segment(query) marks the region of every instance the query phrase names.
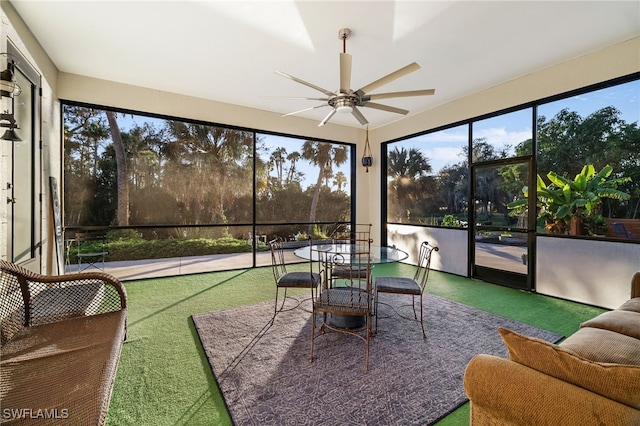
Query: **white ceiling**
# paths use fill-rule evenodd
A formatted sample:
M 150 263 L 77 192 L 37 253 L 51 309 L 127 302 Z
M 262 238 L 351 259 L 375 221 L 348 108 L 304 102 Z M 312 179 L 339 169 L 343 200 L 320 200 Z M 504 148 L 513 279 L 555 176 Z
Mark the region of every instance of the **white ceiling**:
M 422 68 L 379 89 L 373 93 L 436 88 L 435 96 L 387 99 L 376 102 L 410 110 L 412 115 L 555 64 L 640 35 L 640 1 L 306 1 L 58 1 L 10 0 L 60 71 L 220 101 L 284 114 L 322 104 L 318 101 L 268 98 L 272 96 L 316 97 L 322 93 L 274 74 L 279 70 L 332 91 L 339 88 L 339 54 L 343 48 L 337 30 L 347 27 L 353 30 L 346 49 L 353 57 L 351 82 L 354 90 L 414 61 Z M 405 116 L 361 107 L 372 129 L 400 119 Z M 330 123 L 361 127 L 351 114 L 336 114 Z M 320 121 L 331 109 L 325 106 L 299 115 Z

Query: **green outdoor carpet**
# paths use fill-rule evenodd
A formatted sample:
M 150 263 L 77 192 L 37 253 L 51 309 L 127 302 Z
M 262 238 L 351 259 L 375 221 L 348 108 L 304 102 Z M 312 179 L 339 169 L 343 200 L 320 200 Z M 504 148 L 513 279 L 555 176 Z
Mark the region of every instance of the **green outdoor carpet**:
M 193 315 L 193 320 L 207 357 L 235 424 L 240 425 L 326 424 L 411 425 L 429 425 L 437 421 L 467 401 L 462 382 L 467 363 L 475 354 L 486 353 L 506 357 L 507 352 L 497 332 L 499 325 L 527 335 L 555 342 L 561 339 L 561 335 L 429 294 L 425 294 L 425 324 L 427 339 L 423 340 L 419 324 L 398 318 L 386 305 L 380 305 L 378 334 L 371 340 L 369 371 L 364 371 L 364 342 L 352 336 L 333 333 L 318 337 L 315 342 L 314 363 L 309 363 L 311 314 L 300 309 L 279 313 L 272 327 L 273 301 Z M 384 295 L 385 301 L 395 305 L 405 304 L 409 298 L 395 295 Z

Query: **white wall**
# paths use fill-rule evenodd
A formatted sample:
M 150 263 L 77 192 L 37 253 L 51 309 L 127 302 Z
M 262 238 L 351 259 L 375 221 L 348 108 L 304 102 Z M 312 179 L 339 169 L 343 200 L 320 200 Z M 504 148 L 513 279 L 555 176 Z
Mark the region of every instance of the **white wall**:
M 463 276 L 467 276 L 468 255 L 468 246 L 467 242 L 468 234 L 467 230 L 459 229 L 431 228 L 407 225 L 389 225 L 388 230 L 388 245 L 394 245 L 400 249 L 409 253 L 410 255 L 406 262 L 416 264 L 417 262 L 419 245 L 424 241 L 438 247 L 440 251 L 432 253 L 431 268 L 437 270 Z
M 636 271 L 640 271 L 640 245 L 602 241 L 552 237 L 537 237 L 536 279 L 537 292 L 548 295 L 612 309 L 616 308 L 630 298 L 631 278 Z
M 49 204 L 50 196 L 48 180 L 50 176 L 56 176 L 60 182 L 61 171 L 60 106 L 55 92 L 57 83 L 58 71 L 46 53 L 15 11 L 10 3 L 2 0 L 1 5 L 0 19 L 1 25 L 0 52 L 6 52 L 7 41 L 15 45 L 25 59 L 41 76 L 41 84 L 42 91 L 40 117 L 41 116 L 40 137 L 43 146 L 41 158 L 42 172 L 38 190 L 42 191 L 42 220 L 37 225 L 43 244 L 41 270 L 50 273 L 57 270 L 52 262 L 54 258 L 53 247 L 49 242 L 52 237 L 52 231 Z M 10 144 L 4 141 L 0 141 L 0 199 L 5 200 L 8 193 L 5 183 L 11 180 L 7 174 L 10 170 Z M 7 204 L 3 202 L 0 205 L 0 259 L 6 259 L 8 251 L 7 216 Z

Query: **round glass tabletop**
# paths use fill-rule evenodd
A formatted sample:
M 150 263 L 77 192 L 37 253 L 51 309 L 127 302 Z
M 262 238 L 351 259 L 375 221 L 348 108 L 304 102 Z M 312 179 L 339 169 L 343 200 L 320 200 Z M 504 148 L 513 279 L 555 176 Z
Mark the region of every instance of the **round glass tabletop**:
M 322 244 L 298 248 L 293 252 L 296 256 L 304 259 L 317 261 L 322 258 L 322 254 L 331 253 L 335 254 L 337 253 L 346 254 L 355 249 L 355 245 L 345 244 Z M 405 252 L 392 246 L 374 246 L 370 246 L 371 263 L 376 264 L 398 262 L 406 259 L 409 255 Z

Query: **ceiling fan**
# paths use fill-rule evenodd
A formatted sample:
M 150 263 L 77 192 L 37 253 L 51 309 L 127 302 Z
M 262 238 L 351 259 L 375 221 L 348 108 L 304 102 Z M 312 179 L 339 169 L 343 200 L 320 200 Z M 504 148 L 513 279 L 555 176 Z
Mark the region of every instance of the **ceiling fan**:
M 323 126 L 331 119 L 336 112 L 350 112 L 358 120 L 361 125 L 367 125 L 368 121 L 357 107 L 366 107 L 404 115 L 409 114 L 408 110 L 372 102 L 370 101 L 392 98 L 433 95 L 436 91 L 432 89 L 370 94 L 370 92 L 395 80 L 419 69 L 419 65 L 414 62 L 387 75 L 357 90 L 350 89 L 352 56 L 346 53 L 346 40 L 351 36 L 351 31 L 348 27 L 339 30 L 338 38 L 343 41 L 343 51 L 340 55 L 340 88 L 334 92 L 315 85 L 280 71 L 276 71 L 277 74 L 314 89 L 323 93 L 326 97 L 312 98 L 308 97 L 298 98 L 289 97 L 288 99 L 299 99 L 325 101 L 323 104 L 290 113 L 282 116 L 288 116 L 315 109 L 329 106 L 333 108 L 317 126 Z

